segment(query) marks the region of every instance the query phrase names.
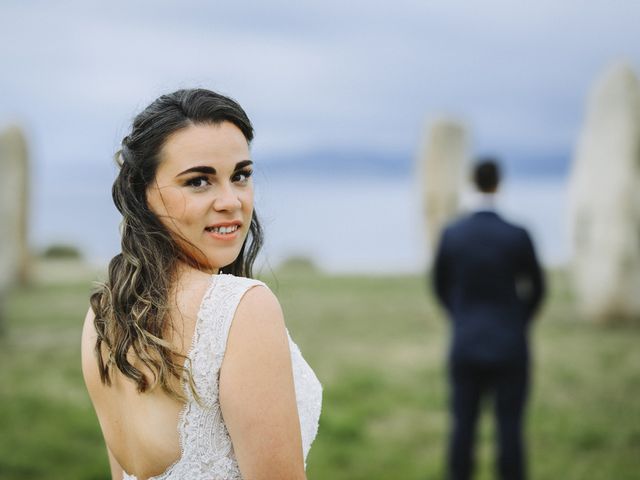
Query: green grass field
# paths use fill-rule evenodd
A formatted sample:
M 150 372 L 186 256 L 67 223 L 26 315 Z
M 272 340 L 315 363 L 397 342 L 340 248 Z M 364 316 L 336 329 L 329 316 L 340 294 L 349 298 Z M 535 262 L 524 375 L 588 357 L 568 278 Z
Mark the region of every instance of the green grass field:
M 293 268 L 265 278 L 282 302 L 290 332 L 324 385 L 324 403 L 319 432 L 308 459 L 307 478 L 332 480 L 383 479 L 441 479 L 447 434 L 447 385 L 444 373 L 444 359 L 448 337 L 447 325 L 421 277 L 393 276 L 368 277 L 327 276 Z M 583 323 L 575 318 L 565 276 L 557 271 L 550 278 L 550 296 L 533 331 L 534 379 L 527 424 L 531 479 L 536 480 L 620 480 L 640 478 L 640 327 L 605 328 Z M 0 344 L 0 479 L 109 479 L 105 450 L 99 429 L 82 382 L 79 360 L 79 337 L 91 284 L 86 275 L 65 267 L 59 281 L 35 282 L 32 287 L 13 292 L 7 302 L 7 332 Z M 493 479 L 492 418 L 487 408 L 479 430 L 478 479 Z

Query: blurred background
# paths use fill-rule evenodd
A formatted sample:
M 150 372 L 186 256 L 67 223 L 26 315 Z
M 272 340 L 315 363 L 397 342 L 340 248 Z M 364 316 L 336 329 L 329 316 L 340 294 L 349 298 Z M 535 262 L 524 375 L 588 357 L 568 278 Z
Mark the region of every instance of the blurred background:
M 640 161 L 640 112 L 636 72 L 640 70 L 640 3 L 633 0 L 540 2 L 399 0 L 387 5 L 361 1 L 309 3 L 288 1 L 254 2 L 158 1 L 62 2 L 0 1 L 0 153 L 1 217 L 0 306 L 0 479 L 108 479 L 108 466 L 98 426 L 82 383 L 79 365 L 79 334 L 93 280 L 103 278 L 105 264 L 119 251 L 118 216 L 109 192 L 117 171 L 112 158 L 134 115 L 159 95 L 180 88 L 205 87 L 233 97 L 244 107 L 255 126 L 256 205 L 267 234 L 259 271 L 281 298 L 291 333 L 326 388 L 319 435 L 308 459 L 309 479 L 442 478 L 448 423 L 444 360 L 448 339 L 446 320 L 431 296 L 426 278 L 431 246 L 426 233 L 424 161 L 433 125 L 451 118 L 465 130 L 464 157 L 493 153 L 501 159 L 506 177 L 498 206 L 506 217 L 529 228 L 548 272 L 551 293 L 534 334 L 536 369 L 528 423 L 531 475 L 535 479 L 632 479 L 640 466 L 640 380 L 636 308 L 595 314 L 580 310 L 585 288 L 571 274 L 576 254 L 572 207 L 590 193 L 601 199 L 623 189 L 615 184 L 599 193 L 597 181 L 613 171 L 637 184 Z M 627 273 L 640 271 L 639 201 L 626 188 L 615 210 L 634 210 L 617 220 L 632 251 L 611 260 Z M 597 167 L 578 167 L 592 145 L 639 145 L 633 153 L 596 159 Z M 481 427 L 479 478 L 492 478 L 492 426 L 488 417 Z M 598 105 L 613 97 L 624 121 L 599 143 L 596 117 L 616 114 Z M 606 284 L 624 283 L 632 298 L 640 285 L 621 274 Z M 587 290 L 603 287 L 595 274 Z M 459 212 L 466 208 L 462 186 Z

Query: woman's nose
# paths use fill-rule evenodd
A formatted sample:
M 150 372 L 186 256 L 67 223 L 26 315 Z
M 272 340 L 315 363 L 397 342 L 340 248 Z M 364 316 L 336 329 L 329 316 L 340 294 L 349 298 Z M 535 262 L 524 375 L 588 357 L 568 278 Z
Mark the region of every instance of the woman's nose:
M 238 194 L 235 190 L 232 185 L 221 185 L 218 190 L 215 198 L 213 204 L 214 209 L 220 211 L 228 211 L 237 209 L 241 207 L 241 202 Z

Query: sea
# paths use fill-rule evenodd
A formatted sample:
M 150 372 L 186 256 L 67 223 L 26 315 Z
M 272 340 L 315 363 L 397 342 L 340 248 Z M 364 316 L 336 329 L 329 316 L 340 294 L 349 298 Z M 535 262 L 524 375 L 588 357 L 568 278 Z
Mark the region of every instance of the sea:
M 259 260 L 261 268 L 274 268 L 292 257 L 305 257 L 323 271 L 339 274 L 402 274 L 423 272 L 430 264 L 431 248 L 428 244 L 419 184 L 412 176 L 357 175 L 273 174 L 258 173 L 255 177 L 256 209 L 265 231 L 265 246 Z M 102 173 L 99 179 L 91 178 L 50 184 L 41 178 L 32 194 L 30 228 L 30 242 L 38 251 L 56 242 L 77 246 L 90 263 L 105 266 L 111 257 L 119 252 L 119 214 L 112 203 L 110 189 L 112 178 Z M 570 245 L 567 226 L 567 179 L 563 176 L 532 176 L 506 179 L 497 200 L 497 211 L 506 218 L 525 227 L 530 231 L 542 262 L 549 267 L 561 266 L 570 260 Z

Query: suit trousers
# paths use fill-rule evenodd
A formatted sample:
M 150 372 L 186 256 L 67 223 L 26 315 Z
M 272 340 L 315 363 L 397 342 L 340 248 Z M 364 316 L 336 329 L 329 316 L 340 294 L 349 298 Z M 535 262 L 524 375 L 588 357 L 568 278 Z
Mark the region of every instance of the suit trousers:
M 484 365 L 458 361 L 454 359 L 450 363 L 449 371 L 452 390 L 451 395 L 452 427 L 448 455 L 448 480 L 468 480 L 472 476 L 474 464 L 474 444 L 477 421 L 482 401 L 486 397 L 492 396 L 494 401 L 497 436 L 499 444 L 497 451 L 497 465 L 498 477 L 502 480 L 525 480 L 526 470 L 522 426 L 529 382 L 529 371 L 528 362 L 520 361 L 513 364 Z

